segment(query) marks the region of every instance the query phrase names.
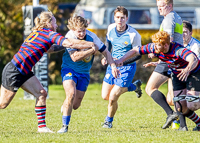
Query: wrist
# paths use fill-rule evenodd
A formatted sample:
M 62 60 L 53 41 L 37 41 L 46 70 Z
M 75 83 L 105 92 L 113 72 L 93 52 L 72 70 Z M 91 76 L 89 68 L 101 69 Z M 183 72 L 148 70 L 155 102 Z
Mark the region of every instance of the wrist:
M 112 66 L 111 64 L 111 69 L 117 68 L 115 64 L 113 64 Z

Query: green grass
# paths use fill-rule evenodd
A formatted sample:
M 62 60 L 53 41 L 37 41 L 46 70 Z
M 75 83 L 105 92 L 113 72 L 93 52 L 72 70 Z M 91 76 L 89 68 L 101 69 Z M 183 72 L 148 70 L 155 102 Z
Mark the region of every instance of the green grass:
M 196 125 L 188 119 L 187 121 L 189 132 L 179 132 L 168 129 L 164 130 L 160 128 L 164 124 L 166 117 L 165 112 L 145 93 L 143 84 L 143 95 L 139 100 L 136 96 L 134 92 L 125 93 L 120 98 L 118 103 L 119 105 L 118 110 L 114 118 L 113 127 L 112 129 L 103 129 L 101 126 L 107 114 L 107 107 L 108 101 L 103 100 L 101 97 L 101 85 L 97 84 L 93 84 L 89 86 L 81 106 L 78 110 L 73 111 L 69 128 L 69 132 L 65 134 L 41 134 L 37 133 L 37 120 L 34 109 L 35 100 L 23 100 L 24 92 L 20 89 L 17 94 L 9 106 L 5 109 L 0 111 L 0 142 L 5 143 L 28 142 L 57 142 L 83 143 L 96 142 L 102 143 L 131 142 L 145 143 L 152 142 L 156 143 L 165 142 L 174 142 L 181 143 L 179 142 L 189 143 L 194 142 L 198 143 L 200 140 L 199 132 L 193 132 L 192 130 Z M 55 86 L 49 86 L 49 98 L 47 101 L 47 106 L 46 123 L 49 128 L 56 132 L 62 127 L 62 116 L 60 110 L 60 108 L 65 98 L 63 87 L 61 85 Z M 161 89 L 165 94 L 166 92 L 167 86 L 165 84 Z M 200 115 L 199 111 L 196 113 Z

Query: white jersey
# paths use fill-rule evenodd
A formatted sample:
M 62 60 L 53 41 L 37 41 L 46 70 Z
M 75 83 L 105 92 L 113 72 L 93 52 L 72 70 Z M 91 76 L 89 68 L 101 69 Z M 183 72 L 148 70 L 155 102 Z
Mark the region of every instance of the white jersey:
M 186 47 L 188 49 L 192 51 L 196 54 L 199 59 L 200 59 L 200 41 L 199 41 L 196 39 L 192 37 L 190 41 Z

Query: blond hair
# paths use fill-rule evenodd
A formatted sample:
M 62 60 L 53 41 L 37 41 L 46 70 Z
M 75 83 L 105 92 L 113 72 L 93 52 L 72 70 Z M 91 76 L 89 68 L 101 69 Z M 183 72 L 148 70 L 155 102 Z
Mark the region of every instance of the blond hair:
M 47 26 L 48 28 L 47 23 L 51 23 L 52 19 L 53 16 L 54 18 L 54 16 L 52 12 L 41 12 L 41 14 L 37 16 L 34 20 L 35 25 L 32 29 L 33 31 L 42 29 L 43 28 L 47 28 Z
M 76 30 L 76 28 L 87 28 L 88 26 L 87 20 L 80 16 L 73 16 L 75 17 L 71 17 L 68 21 L 68 23 L 67 27 L 71 30 Z
M 164 46 L 166 44 L 170 45 L 170 36 L 167 32 L 163 31 L 160 31 L 158 32 L 153 35 L 152 36 L 152 42 L 155 43 L 159 43 Z
M 164 1 L 167 5 L 172 4 L 173 7 L 173 0 L 164 0 Z M 156 0 L 159 1 L 161 0 Z

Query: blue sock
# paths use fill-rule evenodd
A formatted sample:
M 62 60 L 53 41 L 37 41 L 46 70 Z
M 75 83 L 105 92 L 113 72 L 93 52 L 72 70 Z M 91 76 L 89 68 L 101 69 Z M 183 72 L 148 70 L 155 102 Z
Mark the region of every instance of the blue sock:
M 109 117 L 108 114 L 105 120 L 109 122 L 112 122 L 114 117 Z
M 132 82 L 128 88 L 128 91 L 135 91 L 136 89 L 136 87 Z
M 69 125 L 70 120 L 71 116 L 62 116 L 62 119 L 63 125 Z

